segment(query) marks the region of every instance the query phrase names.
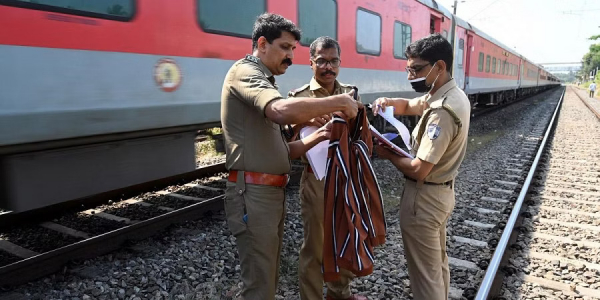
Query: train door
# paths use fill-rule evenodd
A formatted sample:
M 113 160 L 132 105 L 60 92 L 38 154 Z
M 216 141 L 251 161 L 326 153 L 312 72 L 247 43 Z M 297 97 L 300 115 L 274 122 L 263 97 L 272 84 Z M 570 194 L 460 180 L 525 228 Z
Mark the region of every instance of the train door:
M 523 74 L 523 60 L 521 57 L 519 61 L 518 71 L 517 88 L 519 88 L 521 87 L 521 83 Z
M 465 90 L 469 88 L 470 78 L 470 70 L 471 70 L 470 66 L 473 49 L 473 34 L 467 31 L 467 43 L 465 71 Z
M 455 64 L 452 75 L 456 82 L 459 88 L 465 89 L 465 57 L 467 51 L 465 51 L 466 47 L 465 37 L 462 31 L 461 34 L 457 36 L 457 40 L 455 50 Z

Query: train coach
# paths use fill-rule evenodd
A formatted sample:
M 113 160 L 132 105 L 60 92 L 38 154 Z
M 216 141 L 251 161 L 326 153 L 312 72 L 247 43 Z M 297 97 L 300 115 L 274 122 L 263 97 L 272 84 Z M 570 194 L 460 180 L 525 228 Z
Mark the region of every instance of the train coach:
M 277 80 L 283 94 L 310 81 L 309 45 L 317 36 L 328 35 L 340 41 L 342 51 L 341 81 L 358 85 L 363 102 L 370 102 L 380 96 L 417 97 L 406 78 L 404 48 L 413 41 L 434 32 L 439 32 L 453 44 L 456 54 L 453 75 L 475 104 L 496 104 L 511 100 L 528 91 L 536 91 L 558 83 L 542 69 L 455 16 L 432 0 L 366 0 L 346 1 L 324 0 L 177 0 L 116 0 L 94 1 L 59 0 L 0 0 L 0 55 L 3 59 L 0 80 L 3 84 L 0 92 L 0 207 L 17 211 L 31 210 L 193 170 L 195 166 L 194 139 L 196 130 L 220 125 L 219 115 L 222 80 L 232 63 L 251 51 L 251 30 L 256 16 L 267 10 L 288 17 L 302 28 L 303 36 L 295 53 L 294 65 Z

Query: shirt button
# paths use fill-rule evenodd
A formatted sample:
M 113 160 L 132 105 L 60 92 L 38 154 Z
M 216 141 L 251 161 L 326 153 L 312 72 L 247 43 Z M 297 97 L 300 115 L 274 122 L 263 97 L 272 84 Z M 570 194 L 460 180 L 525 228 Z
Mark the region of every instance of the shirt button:
M 241 188 L 238 192 L 239 195 L 243 194 L 243 190 Z

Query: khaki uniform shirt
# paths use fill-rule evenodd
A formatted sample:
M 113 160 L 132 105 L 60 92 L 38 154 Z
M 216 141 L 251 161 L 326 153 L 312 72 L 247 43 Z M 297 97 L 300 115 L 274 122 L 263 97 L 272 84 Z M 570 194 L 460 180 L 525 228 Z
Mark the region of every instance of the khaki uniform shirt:
M 328 91 L 319 84 L 313 76 L 310 82 L 299 88 L 288 93 L 288 98 L 300 97 L 322 98 L 326 97 L 350 92 L 354 87 L 353 85 L 344 84 L 339 82 L 336 80 L 334 84 L 334 89 L 333 94 L 330 95 Z M 303 163 L 308 164 L 308 161 L 305 155 L 302 155 L 301 159 Z M 360 103 L 360 95 L 358 99 Z
M 434 109 L 425 121 L 422 117 L 412 133 L 413 149 L 411 155 L 435 165 L 424 181 L 430 182 L 441 183 L 454 179 L 458 173 L 458 169 L 465 155 L 467 146 L 470 116 L 470 102 L 464 92 L 457 87 L 455 80 L 452 79 L 432 95 L 427 95 L 410 100 L 407 109 L 407 114 L 424 115 L 428 109 L 439 108 L 443 105 L 449 106 L 460 120 L 461 126 L 456 123 L 453 115 L 444 109 Z M 426 122 L 425 131 L 421 137 L 417 136 L 422 122 Z
M 291 166 L 289 158 L 289 149 L 279 125 L 266 118 L 265 109 L 269 103 L 282 99 L 275 83 L 274 77 L 264 64 L 256 57 L 248 55 L 243 59 L 235 62 L 226 75 L 222 91 L 221 102 L 221 118 L 224 134 L 226 154 L 226 169 L 231 170 L 239 170 L 275 174 L 285 174 L 289 173 Z

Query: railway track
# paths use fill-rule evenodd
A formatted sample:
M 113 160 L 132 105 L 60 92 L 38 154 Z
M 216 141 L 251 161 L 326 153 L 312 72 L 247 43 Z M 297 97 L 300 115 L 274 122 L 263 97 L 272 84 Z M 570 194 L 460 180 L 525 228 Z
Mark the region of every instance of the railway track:
M 600 123 L 591 108 L 594 104 L 589 104 L 574 88 L 568 88 L 554 123 L 541 135 L 546 137 L 535 155 L 523 157 L 522 163 L 529 163 L 533 157 L 534 163 L 525 180 L 508 221 L 501 226 L 505 228 L 477 294 L 473 289 L 462 295 L 469 299 L 600 299 L 600 204 Z M 539 140 L 541 131 L 535 131 L 529 139 Z
M 192 172 L 146 184 L 146 188 L 153 191 L 119 201 L 104 199 L 104 204 L 88 209 L 73 211 L 56 216 L 49 220 L 39 217 L 29 222 L 7 227 L 0 229 L 0 286 L 16 285 L 60 270 L 64 264 L 72 260 L 89 258 L 113 251 L 129 240 L 136 240 L 150 236 L 174 223 L 200 218 L 208 212 L 222 209 L 225 185 L 224 176 L 224 162 L 200 168 Z M 18 214 L 7 214 L 0 216 L 16 220 L 20 218 Z M 10 221 L 4 221 L 5 226 Z M 121 193 L 128 193 L 122 189 Z
M 521 152 L 515 154 L 512 160 L 506 161 L 501 173 L 496 175 L 494 182 L 485 186 L 485 194 L 475 201 L 465 201 L 462 206 L 458 208 L 458 199 L 451 227 L 448 236 L 451 246 L 447 247 L 450 258 L 452 283 L 458 278 L 462 278 L 462 284 L 457 285 L 453 284 L 451 291 L 452 298 L 472 298 L 476 292 L 493 252 L 502 232 L 503 222 L 507 221 L 512 207 L 517 197 L 518 191 L 525 178 L 527 166 L 533 159 L 536 147 L 543 136 L 543 130 L 552 114 L 531 115 L 537 122 L 533 128 L 532 135 L 520 138 Z M 551 100 L 539 101 L 534 99 L 528 103 L 522 103 L 515 106 L 529 106 L 555 105 L 557 101 Z M 539 95 L 539 98 L 554 96 L 557 92 L 549 91 Z M 164 193 L 175 192 L 183 187 L 165 188 Z M 372 290 L 367 284 L 357 287 L 361 290 L 368 291 Z M 218 251 L 231 251 L 231 249 L 225 248 Z M 388 245 L 396 250 L 392 242 Z M 54 270 L 60 268 L 61 261 Z M 297 247 L 290 251 L 297 252 Z M 515 110 L 522 110 L 525 108 L 515 108 Z M 471 278 L 479 278 L 472 281 Z

